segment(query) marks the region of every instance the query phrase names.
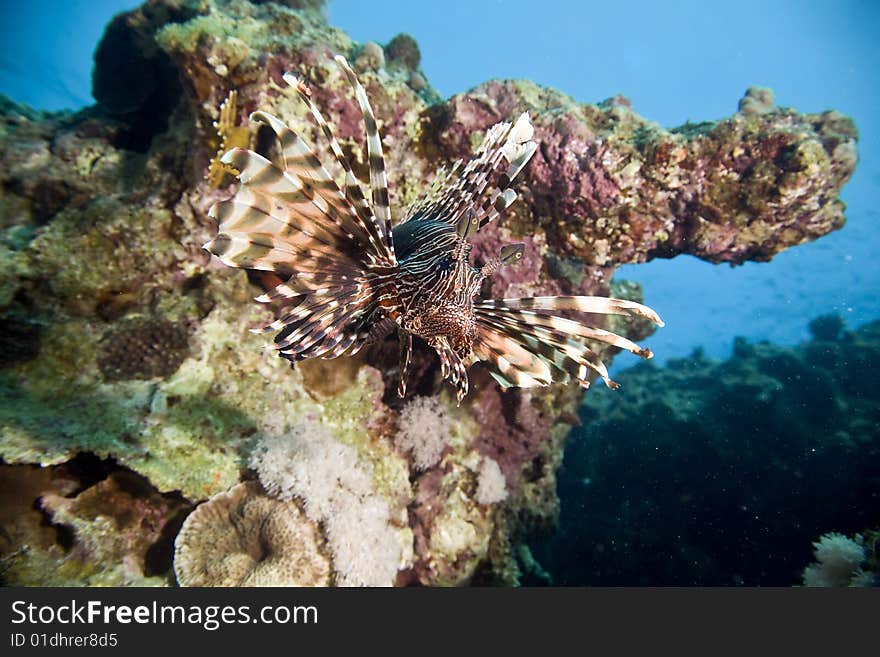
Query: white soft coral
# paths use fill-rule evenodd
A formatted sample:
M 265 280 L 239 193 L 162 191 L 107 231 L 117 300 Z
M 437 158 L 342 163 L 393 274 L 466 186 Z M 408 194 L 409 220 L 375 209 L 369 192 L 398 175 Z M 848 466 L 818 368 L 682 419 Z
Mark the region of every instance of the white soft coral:
M 288 500 L 296 497 L 302 499 L 308 516 L 323 525 L 333 557 L 333 565 L 337 575 L 336 584 L 343 586 L 392 586 L 401 562 L 402 549 L 398 534 L 390 523 L 389 502 L 374 491 L 372 484 L 372 467 L 359 459 L 357 450 L 334 439 L 327 429 L 316 423 L 299 424 L 286 435 L 261 437 L 250 459 L 250 466 L 255 469 L 264 488 L 277 499 Z
M 814 545 L 814 556 L 817 562 L 806 567 L 803 573 L 803 582 L 805 586 L 814 587 L 835 587 L 848 586 L 858 579 L 861 572 L 861 567 L 866 557 L 865 550 L 858 535 L 853 539 L 839 533 L 833 532 L 823 535 Z

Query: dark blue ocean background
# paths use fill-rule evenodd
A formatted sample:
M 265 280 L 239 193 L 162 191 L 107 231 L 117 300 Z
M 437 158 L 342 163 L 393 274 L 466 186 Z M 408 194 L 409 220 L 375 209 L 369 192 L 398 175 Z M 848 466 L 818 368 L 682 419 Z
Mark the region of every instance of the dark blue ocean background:
M 414 35 L 421 49 L 423 71 L 444 98 L 491 78 L 527 78 L 559 89 L 584 102 L 597 102 L 620 93 L 631 99 L 634 111 L 666 127 L 730 116 L 749 85 L 772 87 L 778 104 L 811 113 L 833 108 L 853 118 L 859 130 L 859 165 L 843 192 L 848 221 L 843 230 L 778 255 L 772 262 L 718 267 L 687 256 L 621 268 L 618 276 L 642 283 L 646 302 L 660 313 L 668 325 L 648 340 L 659 366 L 689 367 L 696 347 L 708 358 L 729 359 L 736 336 L 790 347 L 811 339 L 807 324 L 820 314 L 838 314 L 851 330 L 880 317 L 880 268 L 877 200 L 880 194 L 880 2 L 848 0 L 838 2 L 742 0 L 731 2 L 633 0 L 627 3 L 505 0 L 422 2 L 331 0 L 328 21 L 358 40 L 385 43 L 401 31 Z M 826 531 L 855 532 L 880 524 L 877 425 L 862 437 L 869 443 L 859 466 L 844 459 L 814 471 L 797 463 L 828 430 L 816 420 L 814 434 L 787 435 L 780 427 L 799 424 L 799 419 L 737 418 L 713 423 L 713 436 L 679 432 L 659 418 L 608 427 L 617 443 L 603 444 L 611 434 L 594 431 L 597 411 L 588 402 L 560 473 L 561 532 L 536 538 L 532 548 L 556 584 L 793 584 L 810 558 L 810 542 Z M 91 55 L 110 17 L 140 4 L 134 0 L 2 0 L 0 92 L 39 109 L 79 108 L 93 103 L 90 90 Z M 867 368 L 848 377 L 856 388 L 876 389 L 876 371 Z M 828 396 L 820 376 L 815 392 L 791 402 L 805 408 Z M 620 356 L 612 370 L 626 386 L 631 359 Z M 732 442 L 722 450 L 710 446 L 712 438 Z M 749 413 L 742 400 L 731 401 L 734 411 Z M 800 393 L 802 381 L 782 382 Z

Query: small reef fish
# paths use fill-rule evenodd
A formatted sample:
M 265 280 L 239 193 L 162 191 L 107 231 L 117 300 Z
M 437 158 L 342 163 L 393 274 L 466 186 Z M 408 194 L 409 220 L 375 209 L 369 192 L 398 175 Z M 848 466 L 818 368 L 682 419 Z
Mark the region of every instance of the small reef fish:
M 490 128 L 472 160 L 439 172 L 432 189 L 395 225 L 392 221 L 382 144 L 376 120 L 365 90 L 344 57 L 335 58 L 353 89 L 364 119 L 369 163 L 369 200 L 331 129 L 313 102 L 308 86 L 288 72 L 283 78 L 306 104 L 346 177 L 340 187 L 308 144 L 274 115 L 260 111 L 251 114 L 251 121 L 271 128 L 281 149 L 278 163 L 245 148 L 232 148 L 220 160 L 236 170 L 241 184 L 232 198 L 214 204 L 208 213 L 219 221 L 218 235 L 204 246 L 228 266 L 273 272 L 284 281 L 255 300 L 265 303 L 278 302 L 285 308 L 280 317 L 255 332 L 278 332 L 273 341 L 281 356 L 292 361 L 352 354 L 396 330 L 400 344 L 399 396 L 405 396 L 414 335 L 426 341 L 440 357 L 443 378 L 455 385 L 459 404 L 469 390 L 467 365 L 482 360 L 501 387 L 535 387 L 573 380 L 587 388 L 591 371 L 616 388 L 598 354 L 588 346 L 588 341 L 604 342 L 650 359 L 652 352 L 619 335 L 550 313 L 561 310 L 643 317 L 662 326 L 659 316 L 650 308 L 628 300 L 591 296 L 547 296 L 527 298 L 478 299 L 482 280 L 523 258 L 524 244 L 510 244 L 478 268 L 470 263 L 471 238 L 501 215 L 517 198 L 511 184 L 537 150 L 529 115 L 524 113 L 514 122 L 501 122 Z M 506 165 L 494 185 L 486 189 L 492 175 Z

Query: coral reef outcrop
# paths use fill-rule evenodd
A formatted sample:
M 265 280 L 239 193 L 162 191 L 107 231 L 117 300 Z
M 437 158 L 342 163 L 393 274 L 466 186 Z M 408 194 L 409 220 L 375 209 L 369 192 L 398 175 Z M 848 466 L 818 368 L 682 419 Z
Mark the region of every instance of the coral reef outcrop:
M 219 268 L 201 248 L 217 229 L 206 208 L 230 194 L 235 179 L 210 164 L 229 139 L 270 150 L 265 133 L 251 128 L 246 117 L 257 108 L 276 114 L 314 144 L 320 133 L 298 101 L 283 91 L 282 73 L 291 71 L 306 81 L 358 174 L 367 168 L 360 112 L 332 57 L 339 52 L 355 62 L 375 108 L 386 152 L 393 212 L 397 216 L 429 186 L 438 167 L 470 152 L 490 124 L 530 111 L 540 147 L 516 188 L 522 199 L 498 227 L 481 232 L 473 250 L 477 261 L 496 254 L 499 243 L 524 242 L 523 261 L 492 280 L 488 295 L 502 297 L 542 294 L 613 294 L 641 301 L 639 287 L 611 280 L 617 265 L 687 253 L 717 263 L 768 259 L 781 250 L 843 226 L 843 205 L 837 196 L 857 162 L 853 121 L 833 111 L 809 115 L 773 105 L 770 95 L 754 91 L 731 118 L 667 130 L 638 115 L 621 96 L 594 106 L 526 81 L 493 81 L 443 101 L 422 72 L 416 41 L 402 34 L 387 44 L 358 44 L 326 22 L 319 2 L 249 2 L 245 0 L 154 0 L 113 19 L 96 53 L 95 106 L 76 113 L 41 114 L 7 101 L 0 103 L 0 397 L 0 457 L 19 486 L 22 518 L 33 516 L 32 503 L 65 531 L 11 533 L 9 581 L 33 583 L 95 582 L 96 575 L 65 567 L 82 549 L 99 556 L 108 582 L 171 581 L 170 561 L 162 572 L 142 566 L 145 544 L 166 543 L 182 508 L 221 496 L 257 475 L 249 469 L 255 445 L 268 436 L 283 437 L 308 422 L 318 422 L 370 472 L 372 509 L 412 544 L 398 553 L 396 584 L 512 583 L 547 579 L 523 541 L 529 532 L 552 527 L 557 520 L 556 475 L 583 391 L 575 387 L 502 392 L 479 365 L 472 370 L 472 396 L 458 409 L 440 384 L 439 366 L 426 349 L 417 346 L 410 381 L 411 395 L 436 399 L 449 423 L 444 444 L 411 467 L 414 443 L 400 449 L 401 421 L 415 421 L 396 397 L 396 342 L 378 343 L 353 359 L 298 364 L 293 370 L 247 329 L 266 321 L 267 310 L 250 301 L 260 287 L 258 277 Z M 120 486 L 118 471 L 142 478 L 153 496 L 136 496 L 139 514 L 150 519 L 142 537 L 110 531 L 115 515 L 84 511 L 83 484 L 60 485 L 49 473 L 68 471 L 81 459 L 103 464 L 90 474 L 89 487 Z M 597 317 L 595 324 L 639 340 L 650 331 L 643 323 Z M 316 556 L 337 530 L 322 519 L 304 518 L 315 525 Z M 195 544 L 196 514 L 178 548 Z M 334 577 L 344 581 L 350 572 L 337 558 Z M 228 576 L 215 582 L 240 583 L 248 577 Z M 301 583 L 325 582 L 315 571 Z M 247 548 L 240 558 L 263 563 Z M 208 582 L 186 575 L 180 583 Z

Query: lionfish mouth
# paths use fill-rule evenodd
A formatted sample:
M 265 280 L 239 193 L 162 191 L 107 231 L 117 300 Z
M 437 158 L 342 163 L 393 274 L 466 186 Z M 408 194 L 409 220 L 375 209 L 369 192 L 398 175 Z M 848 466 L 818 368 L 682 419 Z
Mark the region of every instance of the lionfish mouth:
M 514 123 L 502 122 L 490 128 L 472 160 L 439 171 L 432 188 L 396 226 L 392 222 L 384 158 L 377 123 L 364 88 L 344 58 L 335 58 L 354 91 L 364 119 L 369 163 L 369 198 L 305 84 L 289 73 L 283 79 L 309 108 L 345 178 L 340 186 L 311 147 L 277 117 L 259 110 L 250 116 L 252 122 L 270 127 L 281 151 L 276 163 L 249 149 L 233 148 L 220 159 L 235 169 L 241 183 L 233 198 L 213 204 L 208 214 L 219 221 L 218 235 L 204 246 L 228 266 L 273 272 L 283 281 L 255 300 L 263 303 L 280 302 L 284 310 L 278 318 L 257 331 L 276 332 L 275 345 L 281 356 L 293 361 L 355 354 L 367 343 L 397 327 L 401 347 L 399 395 L 405 396 L 413 335 L 426 335 L 416 328 L 428 321 L 428 311 L 449 307 L 448 317 L 429 316 L 436 326 L 427 340 L 441 358 L 442 376 L 456 386 L 459 403 L 468 391 L 467 361 L 482 360 L 502 388 L 546 386 L 573 380 L 587 388 L 591 377 L 600 376 L 609 387 L 618 388 L 591 343 L 605 343 L 649 359 L 653 353 L 620 335 L 554 314 L 563 311 L 621 315 L 643 318 L 664 326 L 658 315 L 646 306 L 626 300 L 591 296 L 568 296 L 475 300 L 469 291 L 479 289 L 479 280 L 520 259 L 523 245 L 510 245 L 479 270 L 466 261 L 468 239 L 496 219 L 517 199 L 511 184 L 537 150 L 530 118 L 525 112 Z M 460 336 L 442 328 L 464 324 L 456 313 L 468 314 L 470 357 L 463 359 Z M 491 187 L 489 181 L 499 168 L 503 171 Z M 440 262 L 455 264 L 438 268 Z

